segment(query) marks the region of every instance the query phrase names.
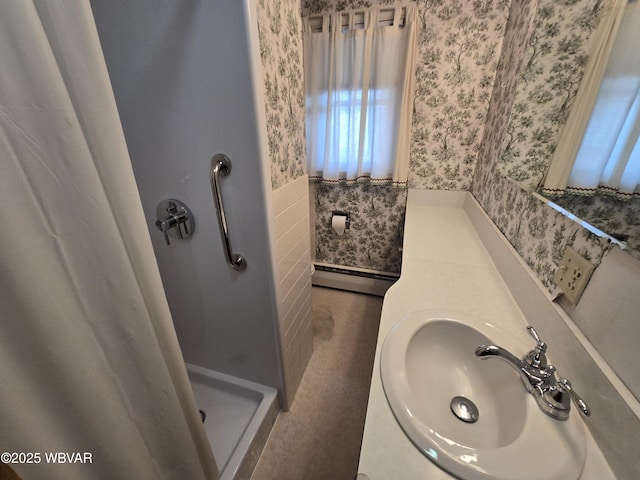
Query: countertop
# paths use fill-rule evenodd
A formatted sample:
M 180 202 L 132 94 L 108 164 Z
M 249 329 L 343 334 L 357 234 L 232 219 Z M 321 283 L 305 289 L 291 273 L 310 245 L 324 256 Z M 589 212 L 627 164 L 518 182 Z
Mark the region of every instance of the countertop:
M 403 246 L 402 273 L 399 280 L 390 288 L 384 298 L 358 472 L 373 480 L 454 479 L 421 453 L 406 436 L 395 419 L 383 391 L 380 375 L 380 353 L 385 336 L 392 326 L 406 315 L 417 310 L 438 308 L 462 311 L 490 321 L 522 340 L 522 346 L 531 345 L 532 340 L 526 332 L 527 322 L 504 282 L 465 211 L 465 203 L 475 202 L 469 193 L 419 190 L 409 190 Z M 587 458 L 581 480 L 597 480 L 616 479 L 606 461 L 586 428 Z

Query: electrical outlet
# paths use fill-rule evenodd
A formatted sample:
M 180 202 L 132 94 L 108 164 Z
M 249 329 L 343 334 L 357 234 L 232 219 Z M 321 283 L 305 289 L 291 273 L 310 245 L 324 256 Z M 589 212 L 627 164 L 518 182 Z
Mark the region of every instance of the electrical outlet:
M 567 247 L 563 257 L 555 273 L 555 283 L 573 305 L 577 304 L 595 267 L 575 250 L 571 247 Z

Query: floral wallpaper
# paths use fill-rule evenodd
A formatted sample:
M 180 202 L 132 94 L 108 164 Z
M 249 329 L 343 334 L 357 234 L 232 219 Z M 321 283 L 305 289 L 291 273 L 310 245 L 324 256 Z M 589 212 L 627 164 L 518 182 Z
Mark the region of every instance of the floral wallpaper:
M 572 0 L 568 2 L 557 2 L 553 0 L 544 0 L 539 2 L 534 22 L 534 28 L 529 38 L 527 56 L 519 71 L 520 80 L 516 97 L 498 165 L 502 172 L 526 188 L 535 189 L 545 173 L 556 146 L 560 130 L 567 118 L 580 83 L 588 58 L 590 35 L 597 26 L 605 4 L 602 0 Z
M 311 194 L 315 202 L 315 213 L 316 259 L 322 262 L 339 265 L 353 266 L 388 272 L 399 273 L 401 268 L 401 252 L 407 196 L 407 190 L 390 185 L 373 185 L 368 183 L 345 186 L 326 183 L 312 183 Z M 331 217 L 334 210 L 351 212 L 351 226 L 342 236 L 338 236 L 331 228 Z
M 519 70 L 528 48 L 528 38 L 531 32 L 537 4 L 537 0 L 529 1 L 513 0 L 511 7 L 511 12 L 506 26 L 500 58 L 497 66 L 495 79 L 481 144 L 478 156 L 480 160 L 477 165 L 471 190 L 482 203 L 489 203 L 491 193 L 495 191 L 492 184 L 496 173 L 496 159 L 499 155 L 510 117 L 517 90 Z
M 475 166 L 479 145 L 483 132 L 498 59 L 508 14 L 509 1 L 466 1 L 420 0 L 418 4 L 422 23 L 419 35 L 419 49 L 410 160 L 409 184 L 410 188 L 458 190 L 469 190 Z
M 305 174 L 306 170 L 305 115 L 305 99 L 302 67 L 303 63 L 302 31 L 299 0 L 257 0 L 257 11 L 261 58 L 262 62 L 269 151 L 271 162 L 271 173 L 272 189 L 276 189 L 287 184 Z

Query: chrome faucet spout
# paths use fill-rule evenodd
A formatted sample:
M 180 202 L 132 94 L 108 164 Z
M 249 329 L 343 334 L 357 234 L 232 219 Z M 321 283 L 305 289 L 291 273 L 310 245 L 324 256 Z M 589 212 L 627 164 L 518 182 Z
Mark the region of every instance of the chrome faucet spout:
M 480 345 L 475 351 L 475 355 L 483 359 L 494 357 L 502 359 L 519 373 L 525 386 L 528 391 L 533 392 L 544 380 L 544 372 L 533 368 L 507 350 L 499 346 L 493 345 Z
M 565 420 L 569 417 L 570 399 L 572 399 L 581 412 L 586 416 L 590 416 L 590 411 L 585 402 L 572 390 L 570 382 L 565 379 L 556 380 L 555 374 L 556 370 L 554 366 L 547 364 L 546 354 L 547 344 L 542 342 L 533 328 L 528 327 L 531 334 L 536 340 L 537 344 L 535 348 L 529 352 L 521 359 L 517 357 L 507 350 L 497 345 L 482 345 L 476 348 L 475 355 L 482 359 L 495 357 L 503 360 L 518 372 L 524 384 L 527 391 L 533 395 L 542 411 L 553 418 L 560 420 Z
M 517 368 L 524 367 L 524 363 L 518 358 L 505 349 L 501 347 L 494 345 L 482 345 L 477 347 L 475 351 L 475 355 L 481 358 L 491 356 L 495 356 L 503 359 Z

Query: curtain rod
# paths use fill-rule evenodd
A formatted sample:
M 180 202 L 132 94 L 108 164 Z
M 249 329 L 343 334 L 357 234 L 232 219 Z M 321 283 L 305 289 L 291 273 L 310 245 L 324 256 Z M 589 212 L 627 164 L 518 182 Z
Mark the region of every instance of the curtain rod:
M 355 14 L 354 26 L 358 28 L 364 28 L 364 18 L 365 12 L 374 9 L 379 9 L 378 24 L 384 26 L 389 26 L 393 25 L 396 9 L 399 8 L 402 10 L 400 16 L 400 27 L 404 27 L 406 19 L 406 14 L 407 8 L 413 7 L 417 4 L 414 2 L 406 2 L 401 4 L 391 5 L 380 5 L 375 7 L 355 9 L 345 11 L 333 12 L 327 12 L 320 14 L 311 14 L 304 17 L 312 32 L 317 33 L 322 32 L 323 24 L 323 20 L 326 15 L 340 14 L 341 18 L 341 26 L 343 30 L 347 29 L 349 25 L 349 15 Z M 333 27 L 329 25 L 330 30 Z

